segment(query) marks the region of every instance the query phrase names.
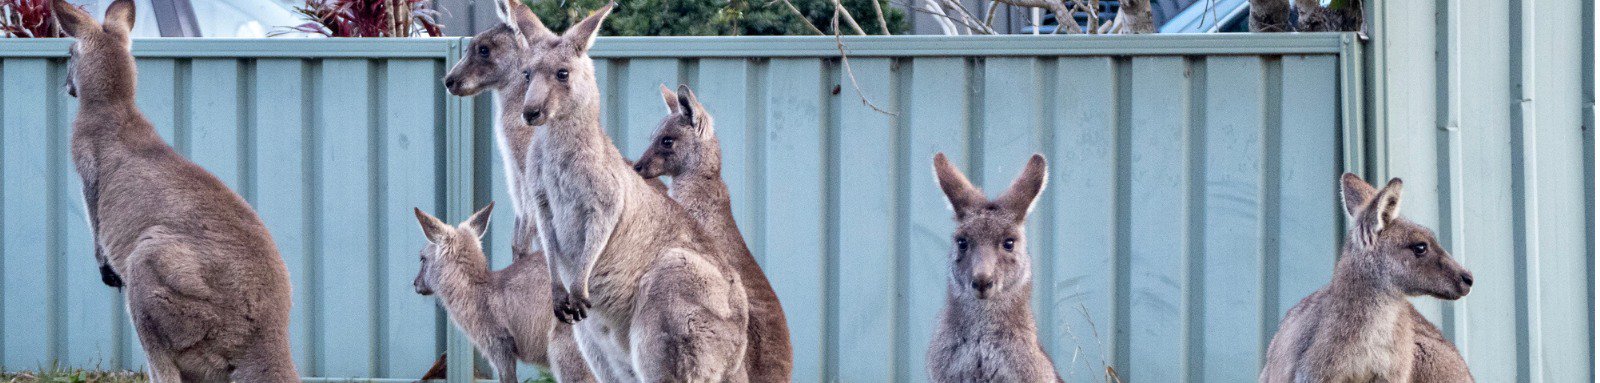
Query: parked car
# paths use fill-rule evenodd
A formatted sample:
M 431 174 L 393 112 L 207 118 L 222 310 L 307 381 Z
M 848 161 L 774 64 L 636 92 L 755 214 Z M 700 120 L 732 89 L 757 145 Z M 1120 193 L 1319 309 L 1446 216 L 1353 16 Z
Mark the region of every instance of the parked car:
M 288 27 L 304 23 L 292 9 L 302 1 L 296 0 L 136 0 L 136 21 L 132 33 L 133 37 L 265 37 L 270 33 L 279 32 Z M 111 0 L 68 0 L 73 3 L 86 6 L 91 14 L 102 14 Z M 304 34 L 296 32 L 287 35 L 299 36 Z

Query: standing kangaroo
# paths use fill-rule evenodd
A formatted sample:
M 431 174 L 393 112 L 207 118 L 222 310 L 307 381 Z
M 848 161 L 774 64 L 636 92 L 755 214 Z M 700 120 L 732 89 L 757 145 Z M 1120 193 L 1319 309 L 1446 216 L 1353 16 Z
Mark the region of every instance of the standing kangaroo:
M 685 84 L 680 86 L 676 94 L 662 85 L 661 91 L 669 114 L 661 120 L 649 147 L 633 167 L 643 178 L 652 179 L 665 175 L 672 177 L 670 192 L 673 198 L 691 214 L 710 238 L 729 256 L 728 261 L 738 270 L 749 302 L 748 350 L 744 361 L 751 382 L 783 382 L 791 380 L 792 355 L 785 315 L 777 295 L 760 267 L 751 254 L 735 222 L 728 188 L 721 175 L 721 153 L 712 118 Z
M 1047 182 L 1047 166 L 1044 157 L 1034 154 L 1019 176 L 999 198 L 991 201 L 958 170 L 951 165 L 942 152 L 934 156 L 934 173 L 958 221 L 949 262 L 951 274 L 947 281 L 946 304 L 928 352 L 927 363 L 932 382 L 1060 382 L 1052 362 L 1037 339 L 1037 327 L 1031 308 L 1031 258 L 1026 251 L 1025 230 L 1026 217 Z
M 602 381 L 745 381 L 743 361 L 747 340 L 747 300 L 739 275 L 685 209 L 638 177 L 599 125 L 599 95 L 592 62 L 587 53 L 612 6 L 607 5 L 539 49 L 522 74 L 531 80 L 522 111 L 526 124 L 537 126 L 527 164 L 531 187 L 524 188 L 524 203 L 535 209 L 539 239 L 550 259 L 552 300 L 556 316 L 566 322 L 579 321 L 576 333 L 588 365 Z
M 68 90 L 81 103 L 71 136 L 72 159 L 80 175 L 103 276 L 125 285 L 126 307 L 147 357 L 153 382 L 206 381 L 299 382 L 287 342 L 291 294 L 287 271 L 266 228 L 246 201 L 205 170 L 180 155 L 160 138 L 135 105 L 136 72 L 129 36 L 135 14 L 132 0 L 117 0 L 108 7 L 103 27 L 81 10 L 61 0 L 52 4 L 59 23 L 76 40 L 70 51 Z
M 1467 295 L 1473 282 L 1472 275 L 1441 249 L 1431 231 L 1398 215 L 1402 180 L 1395 178 L 1379 191 L 1355 175 L 1347 173 L 1342 176 L 1342 197 L 1350 228 L 1331 282 L 1289 309 L 1267 351 L 1266 364 L 1259 378 L 1261 382 L 1469 382 L 1474 380 L 1454 346 L 1405 299 L 1410 296 L 1428 295 L 1453 301 Z
M 516 361 L 521 361 L 537 365 L 546 365 L 550 357 L 546 344 L 554 323 L 547 305 L 527 305 L 529 297 L 548 295 L 549 282 L 542 257 L 526 257 L 515 260 L 509 267 L 499 271 L 491 271 L 480 244 L 481 237 L 486 234 L 492 203 L 453 228 L 419 209 L 413 209 L 428 243 L 420 253 L 421 268 L 413 284 L 418 294 L 427 296 L 437 293 L 452 322 L 468 336 L 476 348 L 489 359 L 502 383 L 518 383 Z M 582 363 L 581 355 L 573 354 L 580 374 L 574 377 L 571 371 L 554 370 L 559 381 L 592 380 Z
M 514 219 L 512 244 L 513 264 L 501 273 L 514 272 L 528 274 L 524 276 L 542 289 L 536 293 L 523 295 L 519 305 L 533 311 L 550 313 L 550 295 L 545 290 L 550 284 L 550 275 L 545 254 L 534 250 L 535 237 L 531 226 L 532 212 L 517 200 L 531 180 L 524 180 L 526 156 L 536 127 L 524 124 L 521 117 L 522 101 L 528 82 L 520 73 L 525 60 L 533 56 L 533 48 L 558 37 L 547 29 L 533 12 L 519 1 L 496 0 L 495 4 L 503 23 L 473 36 L 468 46 L 468 54 L 454 66 L 444 80 L 447 90 L 454 95 L 468 97 L 476 95 L 487 89 L 494 89 L 501 108 L 495 133 L 511 196 Z M 530 356 L 529 363 L 548 367 L 560 382 L 592 381 L 593 377 L 583 360 L 570 324 L 560 323 L 547 314 L 541 318 L 549 323 L 528 324 L 534 328 L 549 330 L 545 338 L 533 339 L 519 345 L 525 348 L 538 348 L 539 352 Z

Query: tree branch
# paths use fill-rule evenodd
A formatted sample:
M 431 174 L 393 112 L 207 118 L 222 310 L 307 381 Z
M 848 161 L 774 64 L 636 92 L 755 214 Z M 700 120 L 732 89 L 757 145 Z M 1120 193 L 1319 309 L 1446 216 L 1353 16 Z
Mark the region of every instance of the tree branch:
M 836 40 L 836 46 L 840 55 L 841 64 L 853 87 L 862 103 L 877 112 L 891 116 L 896 116 L 895 114 L 880 108 L 866 98 L 854 75 L 845 52 L 841 36 L 839 32 L 839 20 L 842 12 L 842 8 L 836 8 L 832 22 L 834 33 Z M 835 0 L 835 4 L 838 4 L 838 0 Z
M 782 2 L 799 20 L 803 24 L 813 31 L 816 35 L 827 35 L 825 33 L 815 26 L 810 23 L 803 13 L 788 0 L 774 0 L 777 2 Z
M 831 0 L 835 8 L 835 15 L 836 19 L 841 13 L 844 19 L 855 32 L 859 35 L 867 35 L 855 20 L 848 10 L 841 4 L 840 0 Z M 834 27 L 837 33 L 837 23 L 836 21 Z

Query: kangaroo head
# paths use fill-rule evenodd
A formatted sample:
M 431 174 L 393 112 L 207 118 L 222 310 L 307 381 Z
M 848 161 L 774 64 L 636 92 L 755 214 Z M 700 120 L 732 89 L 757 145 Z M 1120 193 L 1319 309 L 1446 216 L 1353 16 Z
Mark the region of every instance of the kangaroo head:
M 644 178 L 655 178 L 663 175 L 676 177 L 693 168 L 719 170 L 720 164 L 719 145 L 714 132 L 712 117 L 706 113 L 688 85 L 680 85 L 676 93 L 662 85 L 661 92 L 669 114 L 661 120 L 650 145 L 634 165 L 634 169 Z
M 97 23 L 89 14 L 64 0 L 53 0 L 53 10 L 57 21 L 64 31 L 76 40 L 71 47 L 66 86 L 69 95 L 77 98 L 81 92 L 87 97 L 132 100 L 134 93 L 135 64 L 131 52 L 131 40 L 129 34 L 135 19 L 135 9 L 133 0 L 116 0 L 106 10 L 104 25 Z
M 1031 260 L 1027 252 L 1024 228 L 1026 217 L 1047 182 L 1047 165 L 1043 156 L 1036 154 L 1032 156 L 1021 173 L 1007 190 L 998 199 L 990 200 L 959 171 L 949 163 L 942 152 L 934 156 L 934 169 L 937 180 L 955 214 L 958 225 L 953 236 L 953 246 L 950 255 L 951 277 L 948 281 L 952 293 L 961 296 L 975 296 L 980 299 L 998 296 L 1028 283 L 1031 277 Z
M 1411 296 L 1427 295 L 1450 300 L 1458 299 L 1469 293 L 1473 280 L 1472 274 L 1453 259 L 1448 252 L 1439 245 L 1432 231 L 1398 215 L 1403 183 L 1399 178 L 1392 179 L 1379 191 L 1354 174 L 1347 173 L 1342 176 L 1341 188 L 1344 206 L 1350 225 L 1343 256 L 1338 266 L 1340 272 L 1353 273 L 1375 282 L 1383 289 Z
M 492 201 L 489 205 L 476 212 L 467 220 L 453 227 L 414 207 L 414 212 L 420 224 L 424 235 L 428 242 L 420 252 L 420 270 L 413 283 L 417 293 L 424 296 L 433 294 L 439 287 L 442 280 L 456 276 L 446 266 L 463 264 L 467 267 L 487 268 L 480 244 L 482 236 L 486 233 L 493 205 Z
M 599 31 L 602 23 L 615 5 L 608 4 L 571 27 L 558 38 L 542 42 L 544 47 L 535 47 L 533 56 L 525 63 L 521 75 L 529 84 L 524 98 L 523 117 L 527 125 L 544 125 L 551 115 L 571 116 L 584 108 L 598 108 L 599 94 L 592 61 L 587 54 Z
M 445 86 L 450 93 L 459 96 L 472 96 L 490 88 L 498 88 L 512 81 L 521 81 L 520 70 L 526 57 L 530 56 L 531 46 L 556 37 L 529 8 L 517 0 L 496 0 L 495 4 L 502 23 L 475 35 L 467 45 L 465 55 L 450 71 L 444 79 Z

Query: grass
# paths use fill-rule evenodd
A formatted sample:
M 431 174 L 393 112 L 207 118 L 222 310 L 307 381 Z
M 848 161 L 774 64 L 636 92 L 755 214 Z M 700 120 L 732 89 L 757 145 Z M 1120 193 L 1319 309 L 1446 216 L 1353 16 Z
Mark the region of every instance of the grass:
M 0 372 L 0 383 L 144 383 L 150 381 L 143 372 L 94 370 L 71 368 L 63 368 L 53 365 L 47 368 L 43 367 L 30 371 Z

